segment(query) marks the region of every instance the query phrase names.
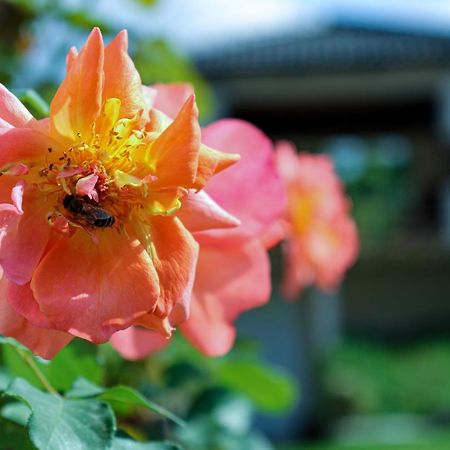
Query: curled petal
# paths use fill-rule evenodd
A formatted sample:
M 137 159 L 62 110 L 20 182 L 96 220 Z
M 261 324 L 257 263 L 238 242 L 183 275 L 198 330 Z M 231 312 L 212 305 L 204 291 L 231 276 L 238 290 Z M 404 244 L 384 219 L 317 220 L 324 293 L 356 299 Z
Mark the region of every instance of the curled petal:
M 205 230 L 213 228 L 231 228 L 239 225 L 240 221 L 222 208 L 204 191 L 196 192 L 191 190 L 187 196 L 183 198 L 182 205 L 178 214 L 185 227 L 192 232 Z
M 0 203 L 0 242 L 1 242 L 10 229 L 14 229 L 19 221 L 23 213 L 22 206 L 24 184 L 22 180 L 14 185 L 11 177 L 2 177 L 0 184 L 0 194 L 4 203 Z M 6 203 L 9 199 L 10 196 L 12 203 Z M 3 275 L 3 269 L 2 271 L 2 277 Z
M 86 196 L 92 199 L 98 203 L 98 194 L 95 188 L 95 186 L 98 180 L 98 175 L 92 174 L 85 177 L 79 179 L 76 184 L 75 190 L 77 195 L 82 196 Z
M 24 127 L 34 118 L 31 114 L 19 100 L 4 86 L 0 83 L 0 119 L 13 126 L 14 127 Z
M 22 180 L 18 181 L 11 191 L 11 199 L 13 203 L 13 205 L 19 214 L 22 215 L 23 213 L 22 205 L 23 201 L 23 197 L 25 188 L 25 182 Z
M 70 167 L 66 169 L 64 169 L 58 172 L 57 179 L 64 178 L 68 178 L 73 176 L 74 175 L 79 174 L 83 172 L 83 168 L 79 167 Z
M 29 171 L 29 167 L 25 164 L 21 163 L 16 163 L 18 164 L 14 164 L 8 168 L 3 172 L 3 175 L 19 176 L 28 174 Z
M 216 249 L 202 248 L 199 259 L 190 316 L 187 321 L 180 325 L 181 329 L 194 346 L 207 355 L 214 356 L 222 355 L 230 350 L 233 344 L 236 332 L 233 322 L 242 312 L 265 304 L 269 299 L 271 290 L 270 277 L 270 263 L 264 247 L 256 240 L 252 240 L 244 246 Z
M 195 182 L 193 186 L 197 189 L 201 189 L 204 188 L 212 176 L 226 169 L 240 160 L 240 156 L 235 153 L 227 153 L 210 148 L 205 145 L 201 145 L 200 149 L 197 174 Z
M 159 333 L 167 339 L 171 337 L 172 333 L 172 327 L 167 317 L 163 318 L 159 318 L 153 314 L 147 314 L 140 317 L 136 320 L 136 324 Z
M 96 246 L 84 231 L 79 230 L 70 238 L 60 237 L 54 246 L 50 248 L 38 266 L 32 278 L 31 287 L 40 308 L 56 328 L 96 343 L 106 342 L 113 333 L 131 325 L 136 318 L 153 309 L 159 294 L 158 278 L 151 259 L 140 243 L 117 233 L 99 233 L 99 242 Z

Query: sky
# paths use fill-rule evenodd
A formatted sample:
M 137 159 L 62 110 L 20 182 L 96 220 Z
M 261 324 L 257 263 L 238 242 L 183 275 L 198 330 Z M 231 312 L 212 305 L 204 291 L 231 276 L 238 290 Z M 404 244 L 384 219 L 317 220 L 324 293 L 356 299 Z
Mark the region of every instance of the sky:
M 288 33 L 314 33 L 334 25 L 347 25 L 397 31 L 418 32 L 426 34 L 450 37 L 450 0 L 157 0 L 155 7 L 145 7 L 132 0 L 98 0 L 89 2 L 89 10 L 93 16 L 112 24 L 116 29 L 129 28 L 142 36 L 166 38 L 175 48 L 191 57 L 230 44 L 237 45 L 244 40 L 255 40 Z M 49 67 L 53 67 L 56 61 L 62 61 L 69 45 L 81 46 L 86 36 L 47 18 L 47 22 L 39 24 L 36 47 L 29 55 L 27 66 L 12 84 L 15 86 L 34 85 L 49 74 Z M 86 8 L 87 0 L 62 0 L 68 8 L 79 9 Z M 63 74 L 63 64 L 59 72 L 55 71 L 55 78 L 60 79 Z
M 239 40 L 273 35 L 282 32 L 310 32 L 316 29 L 337 23 L 351 25 L 409 31 L 450 36 L 450 0 L 159 0 L 154 8 L 144 9 L 135 3 L 124 0 L 118 0 L 114 3 L 117 7 L 111 8 L 111 0 L 100 0 L 96 3 L 100 15 L 106 15 L 120 27 L 128 24 L 148 35 L 162 35 L 168 38 L 179 48 L 188 53 L 201 52 L 204 48 Z M 127 14 L 123 13 L 125 6 L 119 6 L 126 3 Z

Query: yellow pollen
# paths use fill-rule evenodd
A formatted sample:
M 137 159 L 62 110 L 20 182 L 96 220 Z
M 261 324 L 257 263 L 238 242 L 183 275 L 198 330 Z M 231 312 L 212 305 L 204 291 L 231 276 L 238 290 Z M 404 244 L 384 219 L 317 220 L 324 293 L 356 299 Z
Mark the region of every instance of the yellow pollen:
M 181 198 L 186 194 L 185 190 L 176 187 L 163 189 L 153 186 L 158 177 L 151 157 L 152 143 L 158 136 L 140 128 L 141 112 L 130 118 L 120 117 L 121 103 L 116 97 L 105 100 L 102 115 L 91 125 L 90 136 L 82 138 L 81 132 L 74 133 L 78 140 L 65 149 L 49 148 L 46 154 L 44 164 L 32 171 L 33 179 L 55 204 L 55 210 L 58 214 L 71 215 L 63 208 L 63 200 L 67 195 L 82 196 L 92 206 L 99 208 L 114 216 L 114 226 L 117 230 L 125 232 L 125 225 L 139 223 L 138 227 L 148 229 L 149 215 L 172 215 L 181 207 Z M 71 220 L 83 222 L 82 218 L 72 214 Z

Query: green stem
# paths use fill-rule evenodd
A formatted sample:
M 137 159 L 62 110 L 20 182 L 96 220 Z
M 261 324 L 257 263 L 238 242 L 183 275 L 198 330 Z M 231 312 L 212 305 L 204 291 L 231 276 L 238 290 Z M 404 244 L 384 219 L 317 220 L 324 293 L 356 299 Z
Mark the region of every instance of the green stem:
M 11 346 L 21 358 L 30 368 L 38 379 L 42 385 L 50 394 L 59 395 L 59 394 L 50 383 L 45 376 L 36 363 L 32 355 L 27 353 L 21 349 L 15 346 Z

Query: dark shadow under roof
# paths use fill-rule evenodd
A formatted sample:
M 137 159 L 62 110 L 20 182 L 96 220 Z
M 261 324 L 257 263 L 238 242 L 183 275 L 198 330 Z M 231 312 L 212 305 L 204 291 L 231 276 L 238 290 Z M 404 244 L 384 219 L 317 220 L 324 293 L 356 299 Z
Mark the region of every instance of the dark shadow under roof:
M 346 72 L 353 71 L 390 70 L 445 67 L 450 65 L 450 39 L 408 34 L 356 29 L 334 29 L 311 35 L 288 35 L 251 41 L 241 42 L 221 48 L 217 48 L 196 57 L 195 62 L 200 71 L 208 78 L 217 79 L 244 77 Z

